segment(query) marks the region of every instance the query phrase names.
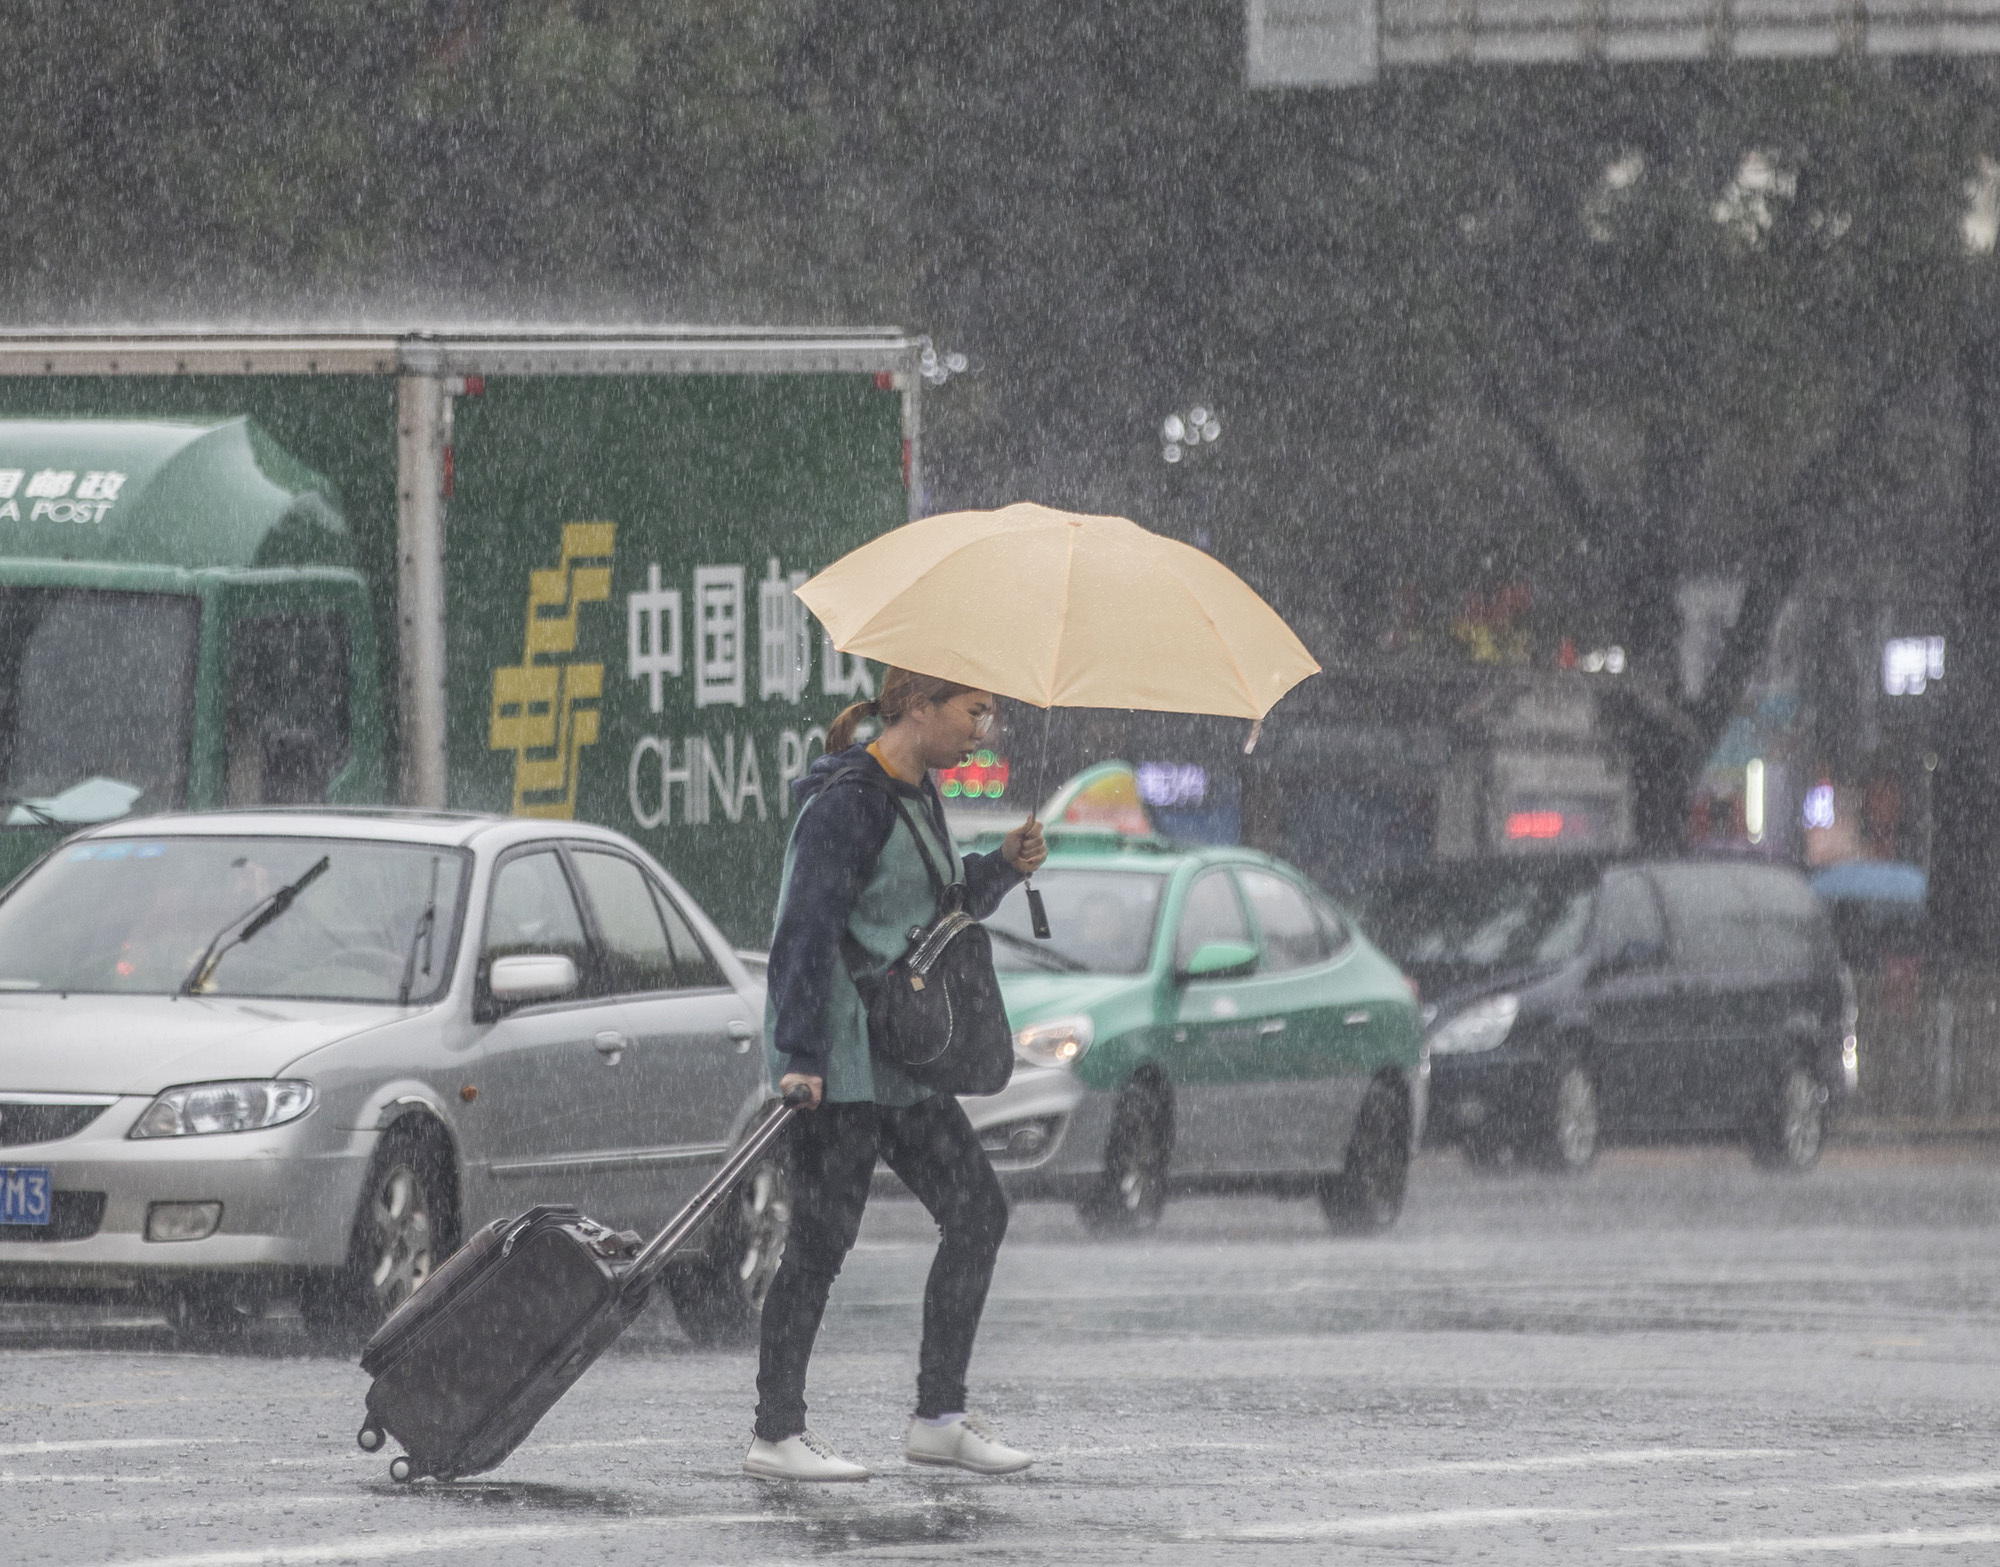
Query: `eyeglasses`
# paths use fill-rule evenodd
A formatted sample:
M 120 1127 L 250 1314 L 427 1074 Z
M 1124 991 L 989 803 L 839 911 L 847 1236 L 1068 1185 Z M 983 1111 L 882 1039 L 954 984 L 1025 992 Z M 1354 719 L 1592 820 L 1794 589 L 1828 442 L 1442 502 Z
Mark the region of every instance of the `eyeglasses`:
M 973 733 L 976 738 L 984 738 L 991 732 L 997 715 L 990 710 L 976 716 L 973 721 Z

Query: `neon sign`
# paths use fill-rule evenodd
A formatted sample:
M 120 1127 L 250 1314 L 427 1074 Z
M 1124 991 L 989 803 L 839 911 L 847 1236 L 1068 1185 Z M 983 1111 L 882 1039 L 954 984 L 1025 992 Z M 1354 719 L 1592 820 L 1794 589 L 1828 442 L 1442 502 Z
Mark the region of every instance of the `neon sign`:
M 1560 811 L 1541 810 L 1514 812 L 1507 817 L 1505 828 L 1507 838 L 1514 840 L 1552 840 L 1563 836 L 1564 816 Z
M 1164 762 L 1141 762 L 1136 769 L 1137 788 L 1142 801 L 1150 807 L 1200 807 L 1207 795 L 1207 771 L 1199 765 Z
M 939 771 L 937 779 L 941 794 L 947 799 L 999 799 L 1004 795 L 1009 779 L 1009 761 L 989 749 L 981 749 L 963 766 Z

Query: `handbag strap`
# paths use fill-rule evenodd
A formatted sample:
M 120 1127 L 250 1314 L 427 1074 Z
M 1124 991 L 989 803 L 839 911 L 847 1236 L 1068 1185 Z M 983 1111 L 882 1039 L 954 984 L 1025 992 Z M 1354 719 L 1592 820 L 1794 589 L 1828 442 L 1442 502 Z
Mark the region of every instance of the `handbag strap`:
M 944 881 L 925 841 L 925 835 L 908 811 L 905 802 L 875 770 L 857 763 L 840 769 L 831 776 L 817 798 L 823 798 L 837 784 L 850 777 L 860 780 L 865 786 L 877 789 L 889 796 L 903 824 L 909 828 L 932 890 L 934 903 L 932 923 L 936 924 L 948 890 L 962 887 L 962 883 Z M 848 931 L 842 931 L 841 950 L 850 978 L 865 998 L 874 984 L 875 960 Z M 911 944 L 912 949 L 922 940 L 923 931 L 919 929 Z

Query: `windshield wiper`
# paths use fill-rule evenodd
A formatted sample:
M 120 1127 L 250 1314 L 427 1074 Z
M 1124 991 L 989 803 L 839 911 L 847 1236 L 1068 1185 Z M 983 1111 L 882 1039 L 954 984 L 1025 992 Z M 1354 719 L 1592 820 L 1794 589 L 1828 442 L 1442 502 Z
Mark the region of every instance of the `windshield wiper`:
M 330 856 L 323 856 L 295 881 L 277 890 L 225 924 L 212 939 L 181 985 L 179 994 L 194 995 L 205 985 L 223 956 L 230 950 L 249 941 L 289 909 L 302 891 L 330 867 Z M 243 928 L 232 939 L 224 940 L 239 924 Z
M 1087 965 L 1072 956 L 1006 930 L 989 926 L 988 934 L 1013 949 L 1028 955 L 1056 972 L 1088 972 Z
M 398 1005 L 407 1005 L 416 979 L 418 946 L 422 945 L 424 955 L 422 973 L 427 979 L 432 975 L 434 935 L 436 916 L 436 892 L 440 861 L 435 855 L 431 862 L 430 886 L 426 905 L 413 930 L 398 995 Z

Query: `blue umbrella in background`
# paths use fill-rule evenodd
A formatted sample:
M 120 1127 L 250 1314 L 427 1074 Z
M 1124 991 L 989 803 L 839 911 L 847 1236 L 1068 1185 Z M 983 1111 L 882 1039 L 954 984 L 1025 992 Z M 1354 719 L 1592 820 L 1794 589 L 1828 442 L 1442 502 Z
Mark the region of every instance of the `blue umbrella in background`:
M 1927 874 L 1922 868 L 1909 862 L 1893 861 L 1853 860 L 1828 867 L 1811 876 L 1811 886 L 1821 899 L 1868 903 L 1919 906 L 1924 904 L 1927 894 Z

